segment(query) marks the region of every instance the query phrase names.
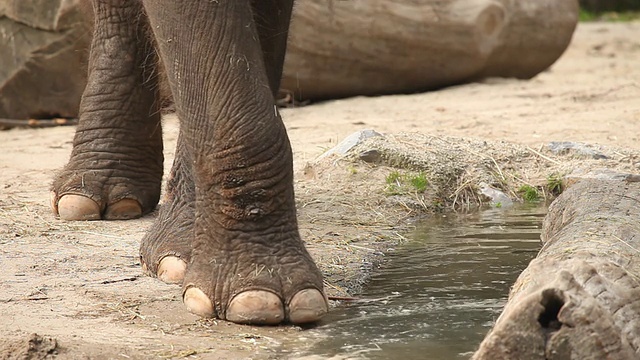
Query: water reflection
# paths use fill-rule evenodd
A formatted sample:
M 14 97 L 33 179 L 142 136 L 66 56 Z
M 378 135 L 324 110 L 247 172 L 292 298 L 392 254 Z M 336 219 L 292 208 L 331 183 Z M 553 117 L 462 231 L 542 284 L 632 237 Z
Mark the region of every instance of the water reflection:
M 520 206 L 508 210 L 493 209 L 465 215 L 449 215 L 428 221 L 420 226 L 413 235 L 412 240 L 387 257 L 384 265 L 372 278 L 366 290 L 361 296 L 372 301 L 348 305 L 331 313 L 323 325 L 305 334 L 324 338 L 309 351 L 291 357 L 316 354 L 319 358 L 414 359 L 467 359 L 476 348 L 499 314 L 506 300 L 510 285 L 538 251 L 541 223 L 547 207 Z

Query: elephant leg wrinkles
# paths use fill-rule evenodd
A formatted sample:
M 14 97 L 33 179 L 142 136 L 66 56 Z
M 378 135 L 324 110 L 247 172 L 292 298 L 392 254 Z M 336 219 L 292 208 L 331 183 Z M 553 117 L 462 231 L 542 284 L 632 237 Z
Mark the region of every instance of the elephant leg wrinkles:
M 293 192 L 292 154 L 283 124 L 275 106 L 268 71 L 253 15 L 255 10 L 248 1 L 193 2 L 178 4 L 171 1 L 144 1 L 145 6 L 167 74 L 181 124 L 181 134 L 185 139 L 186 152 L 194 157 L 176 159 L 193 165 L 192 173 L 195 186 L 195 216 L 190 258 L 186 268 L 183 284 L 184 301 L 190 311 L 203 316 L 215 316 L 236 322 L 274 324 L 286 321 L 301 323 L 318 320 L 327 310 L 321 275 L 305 248 L 298 233 Z M 187 21 L 197 25 L 193 27 L 183 26 Z
M 194 236 L 195 202 L 195 186 L 192 167 L 193 157 L 185 143 L 185 135 L 181 132 L 178 137 L 175 160 L 167 183 L 167 190 L 154 225 L 142 239 L 140 248 L 141 260 L 144 272 L 151 276 L 156 276 L 163 281 L 169 283 L 181 283 L 184 277 L 186 269 L 191 257 L 191 244 Z
M 168 195 L 164 200 L 159 214 L 160 222 L 144 238 L 141 245 L 142 262 L 146 273 L 155 276 L 168 283 L 180 283 L 183 279 L 187 264 L 190 258 L 190 244 L 184 242 L 185 234 L 190 233 L 194 214 L 195 192 L 193 175 L 189 166 L 184 166 L 185 159 L 194 159 L 188 153 L 183 142 L 184 136 L 180 135 L 175 158 L 184 159 L 175 163 L 171 172 L 168 188 Z M 281 19 L 289 19 L 291 15 L 291 6 L 273 1 L 257 1 L 253 0 L 252 5 L 264 61 L 270 88 L 275 98 L 279 88 L 287 40 L 288 22 Z
M 72 154 L 68 163 L 55 179 L 52 188 L 52 208 L 64 220 L 122 219 L 135 218 L 154 209 L 159 199 L 163 160 L 159 105 L 157 99 L 157 80 L 153 70 L 156 60 L 155 52 L 146 33 L 146 19 L 140 16 L 142 9 L 140 2 L 118 0 L 100 1 L 94 0 L 93 5 L 95 25 L 90 58 L 88 83 L 81 100 L 78 128 L 74 137 Z
M 202 316 L 213 316 L 240 323 L 275 324 L 283 322 L 302 323 L 316 321 L 328 311 L 320 272 L 306 250 L 298 232 L 294 201 L 291 147 L 273 97 L 279 85 L 292 0 L 257 1 L 241 0 L 194 1 L 144 0 L 143 5 L 165 69 L 181 125 L 178 146 L 165 200 L 155 224 L 141 243 L 141 260 L 146 272 L 167 282 L 183 282 L 183 296 L 187 309 Z M 83 132 L 101 127 L 134 128 L 133 135 L 119 140 L 152 145 L 152 150 L 162 149 L 155 143 L 160 124 L 155 119 L 157 103 L 147 101 L 158 94 L 142 91 L 150 96 L 137 96 L 140 89 L 150 90 L 143 86 L 128 86 L 129 96 L 118 93 L 121 102 L 132 99 L 145 106 L 138 106 L 121 114 L 111 114 L 88 106 L 76 138 L 82 137 Z M 126 46 L 132 17 L 121 12 L 141 3 L 111 0 L 106 2 L 96 0 L 96 33 L 90 66 L 90 79 L 116 77 L 121 72 L 102 65 L 101 56 L 112 59 L 115 53 L 128 59 L 122 52 L 140 54 L 140 49 L 128 47 L 125 51 L 110 42 L 119 35 L 108 37 L 109 30 L 121 31 Z M 99 188 L 77 191 L 76 187 L 59 185 L 77 180 L 76 171 L 83 166 L 83 141 L 77 141 L 70 162 L 54 184 L 54 206 L 64 218 L 61 208 L 66 197 L 79 195 L 94 201 L 103 217 L 110 212 L 112 193 Z M 113 153 L 115 157 L 129 155 L 129 147 L 112 146 L 98 149 L 98 153 Z M 103 161 L 88 170 L 112 174 L 116 163 Z M 148 211 L 149 205 L 139 198 L 140 192 L 130 191 L 125 199 L 133 199 L 141 205 L 138 214 Z M 131 113 L 140 114 L 145 112 L 149 115 L 136 123 L 147 126 L 131 126 Z M 149 165 L 138 163 L 138 171 L 150 171 L 156 166 L 157 158 Z M 88 86 L 82 104 L 92 105 L 92 88 Z M 133 80 L 143 66 L 134 67 L 124 80 Z M 146 130 L 147 138 L 138 135 L 138 130 Z M 92 140 L 102 140 L 98 130 Z M 135 178 L 126 178 L 125 184 L 134 182 Z M 132 63 L 140 65 L 137 54 Z

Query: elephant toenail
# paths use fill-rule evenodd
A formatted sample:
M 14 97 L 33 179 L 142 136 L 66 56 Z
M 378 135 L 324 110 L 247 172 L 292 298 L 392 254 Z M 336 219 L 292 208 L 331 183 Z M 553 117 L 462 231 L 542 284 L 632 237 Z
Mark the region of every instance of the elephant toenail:
M 294 324 L 300 324 L 314 322 L 320 320 L 328 311 L 328 305 L 327 300 L 323 293 L 315 289 L 305 289 L 295 294 L 289 305 L 289 321 Z
M 99 205 L 94 201 L 87 197 L 79 195 L 70 194 L 68 195 L 63 195 L 59 200 L 57 206 L 58 214 L 61 219 L 70 221 L 85 220 L 101 220 L 100 212 L 101 213 Z
M 284 310 L 282 302 L 278 296 L 271 292 L 259 290 L 252 290 L 243 292 L 235 296 L 230 303 L 226 313 L 226 320 L 243 324 L 252 324 L 273 325 L 278 324 L 284 321 Z
M 175 284 L 181 283 L 184 278 L 186 271 L 187 266 L 186 262 L 179 258 L 174 256 L 167 256 L 162 258 L 158 266 L 157 275 L 159 279 L 166 283 Z
M 183 297 L 183 301 L 186 306 L 188 311 L 196 315 L 207 318 L 214 317 L 215 314 L 212 302 L 206 294 L 196 287 L 190 286 L 185 291 Z
M 137 218 L 142 216 L 142 209 L 138 201 L 131 199 L 123 199 L 110 205 L 107 208 L 104 215 L 104 219 L 111 220 L 124 220 Z

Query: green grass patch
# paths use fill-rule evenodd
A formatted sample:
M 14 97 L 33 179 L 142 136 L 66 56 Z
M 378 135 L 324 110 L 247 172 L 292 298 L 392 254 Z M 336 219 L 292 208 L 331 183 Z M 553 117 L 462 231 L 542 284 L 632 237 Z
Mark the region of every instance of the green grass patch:
M 385 180 L 387 185 L 384 192 L 389 195 L 399 195 L 411 193 L 422 193 L 426 191 L 428 186 L 428 181 L 425 174 L 423 172 L 413 173 L 401 173 L 395 170 L 388 174 Z
M 402 176 L 397 170 L 395 170 L 386 176 L 386 183 L 389 185 L 395 184 L 399 181 Z
M 418 192 L 425 192 L 427 188 L 428 182 L 424 173 L 419 173 L 409 177 L 409 181 L 412 187 Z
M 588 10 L 581 8 L 579 12 L 579 21 L 584 22 L 602 21 L 613 22 L 628 22 L 638 20 L 640 19 L 640 11 L 617 11 L 597 12 Z
M 561 176 L 557 174 L 552 174 L 547 177 L 547 179 L 546 190 L 551 194 L 556 197 L 558 196 L 564 191 L 565 187 L 562 176 Z
M 594 21 L 598 20 L 598 14 L 592 11 L 586 10 L 581 8 L 579 11 L 579 21 L 582 22 L 587 22 Z
M 534 202 L 538 200 L 539 200 L 540 196 L 538 191 L 536 188 L 529 185 L 522 185 L 518 190 L 518 194 L 522 197 L 525 202 Z

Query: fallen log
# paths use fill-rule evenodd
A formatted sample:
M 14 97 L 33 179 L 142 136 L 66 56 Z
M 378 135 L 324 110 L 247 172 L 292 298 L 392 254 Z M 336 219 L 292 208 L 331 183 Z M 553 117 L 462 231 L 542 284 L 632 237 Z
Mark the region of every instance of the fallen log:
M 552 204 L 544 221 L 542 233 L 543 246 L 539 254 L 519 277 L 512 288 L 508 302 L 493 328 L 486 337 L 472 359 L 640 359 L 640 183 L 637 176 L 629 176 L 624 180 L 583 179 L 573 185 Z
M 278 98 L 280 104 L 293 106 L 308 99 L 321 99 L 424 91 L 467 82 L 490 76 L 529 78 L 550 66 L 562 53 L 569 43 L 578 19 L 578 0 L 547 0 L 525 1 L 503 0 L 298 0 L 295 7 L 281 89 L 292 96 L 287 99 Z M 82 0 L 0 0 L 0 34 L 0 59 L 0 117 L 15 119 L 63 117 L 76 117 L 82 91 L 86 83 L 87 50 L 91 35 L 79 6 Z
M 551 66 L 562 54 L 568 46 L 578 20 L 579 7 L 576 0 L 537 0 L 535 1 L 503 1 L 505 7 L 507 7 L 510 18 L 507 24 L 497 40 L 496 45 L 486 62 L 485 68 L 477 77 L 512 77 L 522 79 L 529 79 Z
M 294 93 L 297 99 L 315 99 L 411 92 L 433 89 L 465 82 L 488 76 L 529 78 L 548 68 L 564 51 L 568 45 L 578 20 L 578 0 L 547 0 L 525 1 L 501 0 L 353 0 L 349 1 L 299 0 L 295 6 L 281 88 Z

